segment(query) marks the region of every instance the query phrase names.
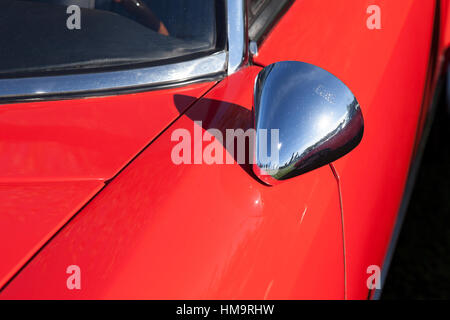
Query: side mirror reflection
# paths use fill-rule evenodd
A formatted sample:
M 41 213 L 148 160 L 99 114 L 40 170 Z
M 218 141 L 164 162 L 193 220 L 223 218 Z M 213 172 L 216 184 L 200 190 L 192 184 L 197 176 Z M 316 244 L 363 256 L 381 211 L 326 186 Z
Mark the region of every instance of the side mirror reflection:
M 359 144 L 363 136 L 364 124 L 362 113 L 358 102 L 355 97 L 345 84 L 332 74 L 316 66 L 302 62 L 290 61 L 283 61 L 267 66 L 257 76 L 254 89 L 254 123 L 256 131 L 256 140 L 254 154 L 255 163 L 253 169 L 256 175 L 267 184 L 272 185 L 310 171 L 334 161 L 348 153 Z

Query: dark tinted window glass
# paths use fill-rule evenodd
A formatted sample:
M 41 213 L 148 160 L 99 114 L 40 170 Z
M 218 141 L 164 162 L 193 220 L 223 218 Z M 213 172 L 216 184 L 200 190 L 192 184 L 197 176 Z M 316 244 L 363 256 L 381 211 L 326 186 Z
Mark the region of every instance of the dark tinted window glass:
M 0 77 L 19 76 L 40 73 L 78 71 L 93 68 L 115 67 L 131 64 L 152 64 L 204 54 L 215 50 L 217 42 L 217 1 L 193 0 L 30 0 L 26 1 L 10 0 L 0 0 Z M 79 12 L 74 8 L 73 4 L 80 8 Z
M 283 12 L 293 1 L 291 0 L 247 0 L 249 27 L 249 36 L 250 40 L 259 41 L 270 28 L 276 20 Z

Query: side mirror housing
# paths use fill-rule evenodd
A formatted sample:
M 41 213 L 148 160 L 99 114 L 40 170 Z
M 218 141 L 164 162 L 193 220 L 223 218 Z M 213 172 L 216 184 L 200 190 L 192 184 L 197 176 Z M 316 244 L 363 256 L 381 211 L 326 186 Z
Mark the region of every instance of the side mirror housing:
M 358 102 L 355 97 L 345 84 L 332 74 L 316 66 L 302 62 L 290 61 L 283 61 L 268 66 L 261 71 L 256 78 L 254 90 L 254 123 L 256 131 L 253 172 L 265 183 L 272 185 L 302 174 L 332 162 L 348 153 L 359 144 L 363 136 L 364 124 L 362 113 Z

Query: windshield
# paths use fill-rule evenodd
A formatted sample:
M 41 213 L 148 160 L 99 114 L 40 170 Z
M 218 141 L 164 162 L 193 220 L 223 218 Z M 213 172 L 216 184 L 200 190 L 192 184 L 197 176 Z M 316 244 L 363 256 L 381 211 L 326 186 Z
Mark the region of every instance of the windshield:
M 221 42 L 219 28 L 220 1 L 206 0 L 30 0 L 26 1 L 0 0 L 0 77 L 12 77 L 29 76 L 30 74 L 80 72 L 94 68 L 102 68 L 121 67 L 132 64 L 145 65 L 160 64 L 208 54 L 216 50 Z

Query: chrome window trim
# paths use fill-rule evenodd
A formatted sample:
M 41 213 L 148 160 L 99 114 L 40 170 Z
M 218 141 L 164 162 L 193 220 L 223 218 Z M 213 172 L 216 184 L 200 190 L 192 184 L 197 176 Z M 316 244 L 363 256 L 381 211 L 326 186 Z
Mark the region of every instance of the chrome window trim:
M 245 0 L 227 0 L 227 29 L 228 51 L 222 51 L 203 57 L 187 61 L 169 64 L 143 68 L 75 74 L 0 79 L 0 101 L 12 101 L 44 98 L 54 96 L 78 94 L 132 89 L 158 87 L 175 83 L 181 83 L 203 78 L 210 78 L 214 75 L 232 74 L 242 66 L 245 60 L 246 52 L 245 19 Z
M 228 43 L 229 54 L 228 71 L 228 76 L 235 72 L 244 64 L 247 53 L 247 44 L 246 17 L 246 9 L 245 0 L 227 0 L 227 21 Z
M 33 98 L 57 94 L 71 94 L 91 91 L 118 90 L 129 89 L 147 86 L 151 86 L 169 84 L 175 82 L 180 82 L 187 81 L 209 75 L 224 72 L 227 62 L 227 55 L 224 51 L 212 55 L 188 61 L 165 65 L 144 68 L 105 72 L 51 76 L 4 79 L 0 79 L 0 99 L 17 98 Z

